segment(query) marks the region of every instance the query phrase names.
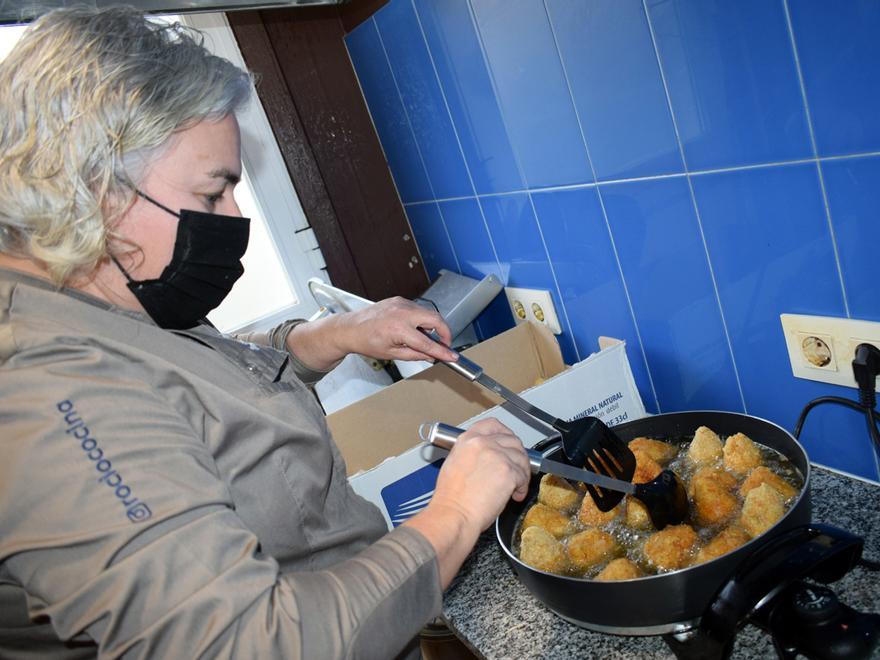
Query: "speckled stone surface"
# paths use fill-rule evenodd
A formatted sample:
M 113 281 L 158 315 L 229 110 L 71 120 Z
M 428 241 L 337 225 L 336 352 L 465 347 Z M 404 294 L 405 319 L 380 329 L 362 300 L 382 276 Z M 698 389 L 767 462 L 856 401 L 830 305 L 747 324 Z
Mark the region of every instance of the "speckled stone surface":
M 482 536 L 476 548 L 444 598 L 443 614 L 452 630 L 479 656 L 488 659 L 538 659 L 601 658 L 610 660 L 627 658 L 666 659 L 676 657 L 661 637 L 625 637 L 592 632 L 566 622 L 546 608 L 517 580 L 496 544 L 493 528 Z M 813 520 L 830 524 L 865 537 L 865 558 L 880 560 L 880 487 L 843 476 L 822 468 L 814 468 L 812 479 Z M 830 585 L 842 602 L 860 611 L 880 612 L 880 574 L 857 567 L 841 580 Z M 777 657 L 770 637 L 755 626 L 749 624 L 736 637 L 733 657 L 740 659 L 760 659 Z

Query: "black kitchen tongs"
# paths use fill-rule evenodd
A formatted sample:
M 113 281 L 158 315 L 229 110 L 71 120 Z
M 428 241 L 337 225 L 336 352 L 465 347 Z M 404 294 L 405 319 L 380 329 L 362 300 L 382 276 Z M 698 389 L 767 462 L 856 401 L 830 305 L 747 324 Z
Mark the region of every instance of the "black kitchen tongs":
M 515 407 L 555 429 L 561 436 L 565 458 L 571 465 L 616 479 L 631 482 L 636 465 L 635 456 L 624 441 L 599 419 L 589 416 L 567 421 L 560 419 L 533 405 L 487 375 L 479 365 L 459 354 L 458 361 L 443 361 L 445 365 L 469 380 L 474 381 L 501 397 Z M 598 508 L 604 512 L 610 510 L 620 502 L 625 494 L 588 484 L 587 488 Z M 439 339 L 435 332 L 422 332 L 439 343 Z
M 644 504 L 655 528 L 660 530 L 671 524 L 675 525 L 681 523 L 688 514 L 688 498 L 684 487 L 672 471 L 664 470 L 654 479 L 649 482 L 636 484 L 612 478 L 550 459 L 534 449 L 526 449 L 531 472 L 535 474 L 541 473 L 552 474 L 604 490 L 615 491 L 635 497 Z M 419 435 L 424 441 L 450 451 L 464 430 L 439 422 L 423 424 L 419 430 Z

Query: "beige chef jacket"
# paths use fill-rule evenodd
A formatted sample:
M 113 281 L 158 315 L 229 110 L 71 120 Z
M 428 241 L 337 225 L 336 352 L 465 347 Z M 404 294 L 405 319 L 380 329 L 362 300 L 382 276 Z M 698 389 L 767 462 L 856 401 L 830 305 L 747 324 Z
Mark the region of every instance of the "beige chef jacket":
M 440 608 L 441 596 L 435 551 L 421 534 L 407 527 L 388 532 L 379 510 L 353 492 L 319 406 L 303 382 L 319 378 L 281 348 L 290 323 L 250 343 L 224 337 L 208 326 L 174 332 L 160 329 L 142 314 L 124 311 L 77 292 L 61 290 L 27 275 L 0 271 L 0 658 L 57 658 L 108 657 L 176 659 L 207 658 L 275 659 L 394 658 Z

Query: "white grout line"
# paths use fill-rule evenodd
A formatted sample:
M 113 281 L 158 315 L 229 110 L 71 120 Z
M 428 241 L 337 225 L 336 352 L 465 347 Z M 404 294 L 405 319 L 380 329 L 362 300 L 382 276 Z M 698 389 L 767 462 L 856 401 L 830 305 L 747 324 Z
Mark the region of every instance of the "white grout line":
M 596 190 L 598 199 L 620 278 L 642 356 L 652 393 L 658 412 L 662 412 L 642 337 L 622 266 L 613 233 L 607 213 L 601 189 L 597 185 Z M 587 162 L 590 168 L 594 182 L 597 178 L 595 169 L 585 135 L 582 123 L 574 99 L 573 92 L 564 59 L 559 46 L 556 31 L 545 0 L 543 2 L 544 8 L 562 69 L 564 78 L 587 158 Z
M 571 339 L 571 343 L 578 361 L 582 359 L 580 351 L 571 324 L 568 312 L 548 250 L 541 226 L 534 204 L 531 193 L 528 189 L 529 184 L 524 172 L 516 146 L 510 138 L 510 133 L 507 121 L 493 72 L 489 62 L 483 38 L 473 8 L 471 0 L 467 0 L 468 10 L 481 53 L 483 61 L 497 104 L 498 110 L 520 179 L 527 186 L 525 191 L 531 206 L 533 215 L 541 240 L 548 266 L 556 288 L 560 308 Z
M 373 23 L 388 66 L 389 71 L 395 86 L 401 106 L 405 116 L 421 163 L 424 170 L 426 179 L 437 209 L 439 215 L 451 250 L 456 263 L 456 267 L 459 273 L 461 273 L 461 268 L 457 253 L 448 230 L 442 211 L 436 201 L 436 193 L 433 187 L 430 176 L 409 116 L 409 113 L 403 100 L 396 77 L 387 52 L 381 32 L 376 21 L 375 16 L 371 18 Z M 427 275 L 427 269 L 423 259 L 422 265 Z
M 508 191 L 487 193 L 477 193 L 476 198 L 485 198 L 519 194 L 538 193 L 581 189 L 625 184 L 637 182 L 660 180 L 687 177 L 696 177 L 716 174 L 755 170 L 815 163 L 816 160 L 823 163 L 837 161 L 880 157 L 880 151 L 820 157 L 818 159 L 811 158 L 772 162 L 684 172 L 617 179 L 600 180 L 596 182 L 518 189 Z M 438 202 L 474 199 L 470 196 L 464 196 L 415 201 L 402 203 L 406 206 Z
M 797 74 L 813 155 L 815 161 L 825 213 L 841 290 L 842 297 L 847 318 L 851 317 L 837 241 L 832 220 L 821 163 L 818 158 L 818 152 L 814 129 L 795 37 L 788 4 L 788 0 L 783 0 L 782 4 L 784 12 Z
M 830 162 L 849 159 L 856 159 L 880 156 L 880 151 L 873 152 L 864 152 L 851 154 L 828 156 L 821 156 L 817 158 L 821 162 Z
M 427 54 L 431 63 L 439 91 L 442 97 L 456 141 L 470 186 L 475 198 L 477 197 L 477 192 L 456 126 L 436 66 L 421 20 L 419 13 L 415 5 L 415 0 L 411 0 L 412 9 L 417 21 Z M 481 203 L 477 199 L 477 206 L 498 268 L 497 276 L 503 272 L 494 242 Z M 461 271 L 459 263 L 459 273 Z
M 709 272 L 717 307 L 719 312 L 733 370 L 744 413 L 748 413 L 747 406 L 729 331 L 725 313 L 721 301 L 716 278 L 705 235 L 700 211 L 696 199 L 692 181 L 673 107 L 667 81 L 661 59 L 652 22 L 651 22 L 646 0 L 642 0 L 642 6 L 652 42 L 659 72 L 663 86 L 681 160 L 686 176 L 686 180 L 700 235 Z

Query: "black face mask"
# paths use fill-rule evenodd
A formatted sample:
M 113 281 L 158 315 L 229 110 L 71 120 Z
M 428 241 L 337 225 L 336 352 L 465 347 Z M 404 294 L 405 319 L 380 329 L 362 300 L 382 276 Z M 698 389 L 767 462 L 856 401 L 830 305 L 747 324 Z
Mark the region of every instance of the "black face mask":
M 156 279 L 136 281 L 132 279 L 115 258 L 113 260 L 128 280 L 127 286 L 157 325 L 166 329 L 184 329 L 193 327 L 223 301 L 244 270 L 240 260 L 248 247 L 250 219 L 182 209 L 178 214 L 143 193 L 136 191 L 143 198 L 179 218 L 177 233 L 171 262 Z

